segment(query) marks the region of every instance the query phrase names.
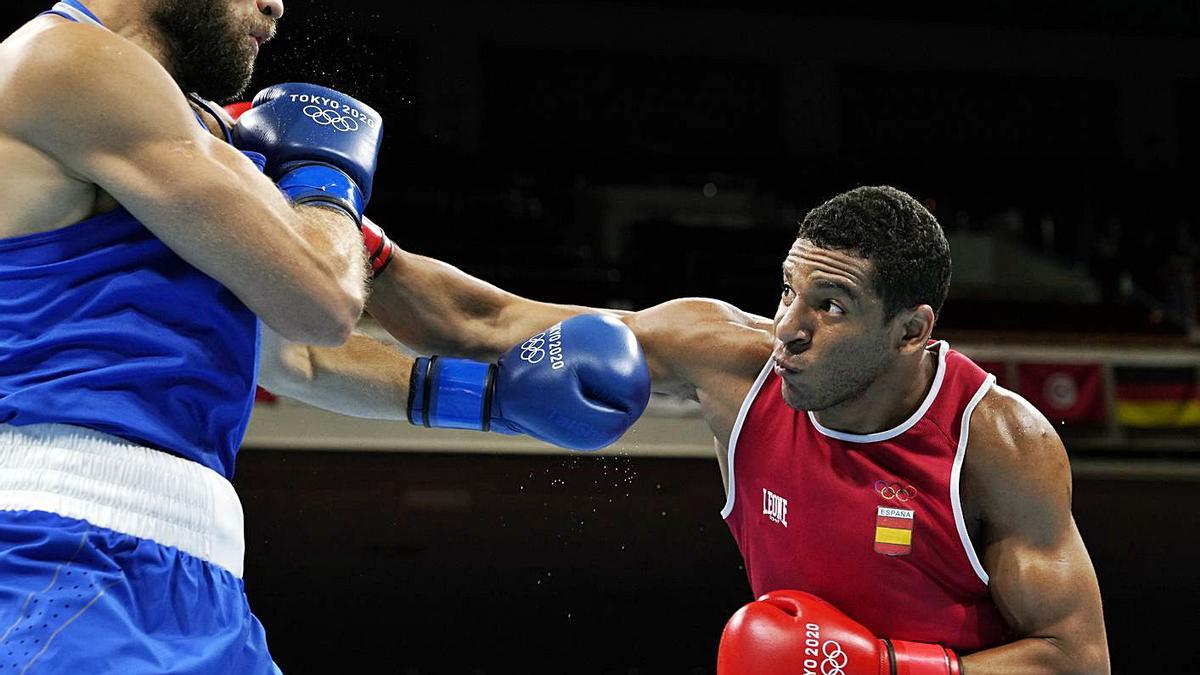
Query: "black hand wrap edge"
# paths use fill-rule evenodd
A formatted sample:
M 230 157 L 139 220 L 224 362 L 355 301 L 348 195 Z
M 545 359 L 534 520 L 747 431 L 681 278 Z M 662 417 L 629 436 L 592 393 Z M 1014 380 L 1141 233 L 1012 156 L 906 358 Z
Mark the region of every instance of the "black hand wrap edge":
M 406 416 L 410 424 L 429 427 L 429 399 L 431 391 L 431 379 L 432 361 L 438 357 L 431 359 L 420 357 L 414 360 L 410 373 L 409 384 L 409 394 L 406 409 Z M 424 379 L 421 394 L 422 401 L 421 412 L 422 418 L 419 424 L 413 417 L 414 406 L 417 396 L 418 373 L 424 361 Z
M 482 426 L 481 431 L 486 432 L 490 431 L 491 421 L 491 408 L 494 397 L 496 378 L 498 371 L 498 364 L 489 364 L 488 372 L 482 404 Z
M 406 406 L 406 416 L 409 423 L 415 425 L 413 418 L 413 411 L 416 394 L 417 373 L 420 366 L 421 358 L 415 358 L 410 369 L 410 374 L 408 392 L 408 398 Z
M 424 405 L 423 410 L 422 421 L 424 428 L 431 428 L 430 417 L 433 371 L 439 356 L 433 356 L 428 360 L 423 388 Z

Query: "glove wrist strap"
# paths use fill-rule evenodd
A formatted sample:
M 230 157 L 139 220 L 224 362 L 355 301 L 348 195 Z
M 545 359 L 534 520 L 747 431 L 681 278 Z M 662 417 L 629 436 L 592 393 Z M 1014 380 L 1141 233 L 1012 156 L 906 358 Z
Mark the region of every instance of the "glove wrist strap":
M 890 661 L 890 675 L 963 675 L 961 660 L 954 651 L 941 645 L 897 640 L 884 639 L 880 641 L 886 646 Z
M 415 360 L 410 377 L 410 387 L 407 414 L 410 423 L 418 426 L 485 431 L 490 429 L 496 365 L 467 360 L 435 356 L 430 358 L 420 357 Z
M 365 199 L 359 187 L 346 173 L 330 165 L 318 163 L 295 163 L 282 166 L 277 183 L 279 188 L 294 205 L 311 204 L 327 205 L 344 211 L 360 225 L 365 204 Z
M 377 225 L 368 221 L 362 221 L 360 228 L 367 257 L 372 270 L 372 276 L 376 277 L 383 272 L 393 259 L 395 250 L 395 245 Z
M 260 172 L 265 172 L 267 162 L 267 158 L 262 154 L 258 152 L 246 150 L 242 150 L 241 153 L 251 161 Z

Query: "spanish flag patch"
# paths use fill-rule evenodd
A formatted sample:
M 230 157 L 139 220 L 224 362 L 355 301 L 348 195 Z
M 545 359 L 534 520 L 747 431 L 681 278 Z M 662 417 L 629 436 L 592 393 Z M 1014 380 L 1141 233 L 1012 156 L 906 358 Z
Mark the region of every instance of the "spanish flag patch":
M 875 543 L 874 550 L 878 553 L 892 556 L 905 555 L 911 553 L 914 519 L 914 510 L 878 506 L 875 531 Z

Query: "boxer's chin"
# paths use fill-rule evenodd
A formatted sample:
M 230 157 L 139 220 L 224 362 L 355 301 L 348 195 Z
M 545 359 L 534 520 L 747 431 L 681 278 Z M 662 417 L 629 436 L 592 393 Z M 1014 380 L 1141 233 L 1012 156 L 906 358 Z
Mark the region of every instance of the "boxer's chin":
M 788 382 L 781 380 L 781 394 L 786 404 L 793 409 L 799 411 L 807 411 L 812 409 L 813 402 L 810 394 L 801 390 Z
M 781 394 L 786 404 L 791 408 L 800 412 L 819 412 L 851 399 L 856 395 L 848 391 L 833 391 L 825 387 L 804 386 L 781 379 Z
M 164 38 L 170 70 L 181 87 L 210 100 L 221 102 L 235 98 L 244 92 L 253 73 L 256 55 L 254 47 L 249 38 L 250 29 L 232 16 L 226 3 L 219 0 L 161 0 L 152 13 L 152 17 Z

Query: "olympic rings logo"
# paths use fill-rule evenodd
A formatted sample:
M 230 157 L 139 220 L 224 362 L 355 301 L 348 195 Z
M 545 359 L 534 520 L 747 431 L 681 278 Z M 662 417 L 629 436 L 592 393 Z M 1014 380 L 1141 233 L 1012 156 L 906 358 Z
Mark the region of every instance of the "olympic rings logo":
M 341 115 L 332 110 L 324 109 L 318 106 L 312 105 L 308 105 L 303 109 L 303 113 L 308 117 L 321 126 L 331 126 L 335 131 L 344 132 L 358 131 L 360 127 L 359 122 L 352 117 Z
M 838 642 L 831 640 L 825 642 L 822 647 L 822 653 L 824 657 L 821 663 L 820 668 L 822 675 L 844 675 L 844 669 L 848 662 L 848 656 L 843 650 Z
M 536 364 L 541 362 L 546 356 L 546 352 L 543 346 L 545 342 L 545 333 L 540 333 L 525 341 L 521 346 L 520 358 L 525 361 L 531 364 Z
M 915 497 L 917 493 L 916 489 L 910 485 L 902 486 L 898 483 L 888 483 L 882 480 L 877 480 L 874 485 L 874 490 L 886 500 L 896 500 L 900 502 L 906 502 Z

